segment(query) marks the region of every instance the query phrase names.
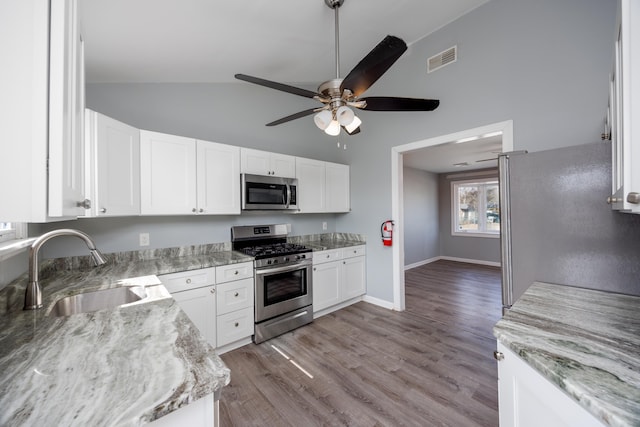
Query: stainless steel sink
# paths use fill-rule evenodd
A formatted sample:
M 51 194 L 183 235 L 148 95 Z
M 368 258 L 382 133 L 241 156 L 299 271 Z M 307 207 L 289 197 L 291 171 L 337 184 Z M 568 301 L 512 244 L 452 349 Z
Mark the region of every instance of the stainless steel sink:
M 108 309 L 113 309 L 128 304 L 137 302 L 147 297 L 147 293 L 145 287 L 141 286 L 125 286 L 114 288 L 82 293 L 60 299 L 54 305 L 49 315 L 58 317 L 63 316 L 67 316 L 80 313 L 85 313 Z

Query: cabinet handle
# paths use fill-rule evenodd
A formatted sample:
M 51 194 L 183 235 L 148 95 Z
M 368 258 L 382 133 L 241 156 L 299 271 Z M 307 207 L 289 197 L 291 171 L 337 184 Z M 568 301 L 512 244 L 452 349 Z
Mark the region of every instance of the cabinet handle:
M 196 208 L 192 208 L 192 212 L 195 213 L 197 212 L 197 209 Z
M 239 326 L 239 323 L 237 322 L 235 322 L 234 326 L 237 327 Z
M 82 201 L 77 202 L 76 206 L 79 207 L 81 207 L 85 209 L 90 209 L 91 207 L 91 202 L 89 199 L 85 199 Z
M 237 292 L 235 292 L 234 297 L 238 297 L 239 295 L 239 293 Z
M 239 272 L 237 269 L 234 273 L 234 275 L 238 275 L 239 273 Z
M 191 283 L 191 279 L 189 277 L 187 280 L 186 278 L 186 283 L 189 284 Z
M 317 268 L 315 267 L 314 266 L 313 271 L 317 271 Z
M 627 196 L 627 202 L 630 203 L 635 204 L 639 204 L 640 202 L 640 193 L 634 192 L 630 192 Z
M 494 358 L 498 361 L 502 361 L 504 359 L 504 355 L 503 353 L 496 350 L 493 353 Z
M 211 294 L 214 294 L 215 293 L 215 289 L 213 287 L 210 291 Z
M 331 257 L 330 256 L 328 253 L 326 256 L 327 259 Z
M 200 213 L 203 213 L 204 211 L 203 207 L 202 209 L 201 207 L 199 210 Z
M 622 202 L 622 199 L 617 198 L 612 196 L 608 196 L 606 200 L 607 204 L 613 204 L 615 203 Z
M 107 211 L 107 209 L 106 208 L 102 208 L 101 210 L 100 208 L 100 213 L 106 213 Z

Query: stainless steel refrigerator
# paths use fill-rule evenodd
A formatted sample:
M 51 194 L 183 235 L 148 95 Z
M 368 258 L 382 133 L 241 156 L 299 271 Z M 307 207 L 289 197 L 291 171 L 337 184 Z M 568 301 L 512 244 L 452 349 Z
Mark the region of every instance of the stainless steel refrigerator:
M 607 141 L 532 153 L 518 152 L 504 154 L 499 157 L 500 186 L 503 306 L 506 310 L 521 296 L 531 283 L 538 281 L 636 295 L 640 295 L 640 215 L 614 212 L 607 203 L 607 198 L 611 193 L 611 145 Z

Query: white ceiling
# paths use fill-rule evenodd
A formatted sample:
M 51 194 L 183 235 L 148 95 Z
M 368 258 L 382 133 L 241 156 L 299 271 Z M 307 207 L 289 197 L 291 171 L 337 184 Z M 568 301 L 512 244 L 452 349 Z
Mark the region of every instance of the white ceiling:
M 322 82 L 335 77 L 335 14 L 322 0 L 280 0 L 276 2 L 260 0 L 80 0 L 80 15 L 85 46 L 86 79 L 88 83 L 113 82 L 202 82 L 250 84 L 234 80 L 234 74 L 241 73 L 313 89 Z M 370 50 L 388 34 L 400 37 L 409 45 L 428 35 L 489 0 L 346 0 L 339 13 L 341 78 L 345 76 Z M 486 158 L 490 151 L 478 152 L 484 145 L 476 141 L 472 144 L 452 144 L 426 150 L 426 155 L 415 153 L 405 156 L 405 163 L 434 172 L 451 163 L 468 161 L 477 167 L 486 167 L 488 163 L 476 164 L 475 160 Z M 490 150 L 495 150 L 495 144 L 490 145 Z

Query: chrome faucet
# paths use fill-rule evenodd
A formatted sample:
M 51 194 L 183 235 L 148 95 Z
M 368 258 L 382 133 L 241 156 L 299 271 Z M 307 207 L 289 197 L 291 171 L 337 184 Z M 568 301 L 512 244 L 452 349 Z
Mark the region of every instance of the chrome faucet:
M 58 236 L 75 236 L 84 240 L 87 245 L 95 265 L 97 266 L 105 264 L 106 260 L 96 247 L 92 239 L 86 234 L 80 231 L 72 229 L 59 229 L 44 234 L 36 239 L 32 244 L 29 253 L 29 281 L 25 293 L 25 299 L 24 310 L 34 310 L 42 307 L 42 291 L 38 279 L 39 274 L 38 267 L 39 262 L 38 260 L 39 250 L 46 241 Z

